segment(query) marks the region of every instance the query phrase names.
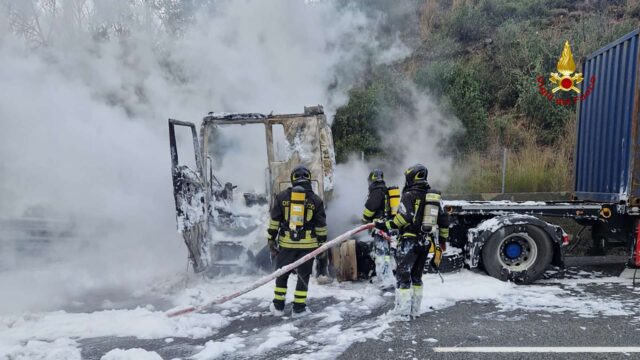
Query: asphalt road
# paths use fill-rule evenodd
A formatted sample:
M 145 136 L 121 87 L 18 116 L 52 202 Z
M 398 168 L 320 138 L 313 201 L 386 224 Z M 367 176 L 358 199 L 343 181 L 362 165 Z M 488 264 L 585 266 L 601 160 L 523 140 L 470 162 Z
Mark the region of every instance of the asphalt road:
M 441 348 L 455 347 L 464 350 L 469 347 L 509 347 L 508 351 L 515 351 L 523 347 L 541 347 L 545 348 L 566 347 L 597 347 L 640 346 L 640 323 L 630 323 L 628 317 L 597 317 L 589 319 L 581 318 L 571 314 L 557 314 L 531 313 L 526 311 L 502 312 L 492 304 L 481 304 L 469 302 L 462 302 L 453 307 L 423 315 L 420 319 L 407 323 L 395 323 L 380 340 L 372 340 L 355 344 L 339 357 L 342 359 L 371 359 L 370 354 L 376 354 L 376 359 L 463 359 L 586 359 L 639 358 L 640 354 L 607 353 L 603 354 L 595 353 L 498 353 L 458 352 L 442 353 L 434 352 Z M 486 316 L 500 312 L 500 317 Z
M 633 316 L 595 316 L 591 318 L 581 317 L 572 312 L 558 313 L 534 312 L 521 309 L 514 311 L 505 311 L 492 303 L 460 302 L 454 306 L 438 311 L 430 312 L 411 322 L 396 322 L 379 339 L 356 343 L 341 355 L 339 359 L 370 359 L 370 354 L 376 354 L 377 359 L 556 359 L 625 359 L 640 358 L 640 353 L 586 353 L 584 348 L 601 347 L 637 347 L 640 352 L 640 307 Z M 579 278 L 574 274 L 589 272 L 600 277 L 616 275 L 623 269 L 621 264 L 601 264 L 606 260 L 586 259 L 572 259 L 570 263 L 577 266 L 568 269 L 568 276 Z M 589 285 L 583 290 L 594 297 L 604 299 L 614 296 L 622 301 L 637 301 L 640 296 L 640 291 L 622 284 L 608 285 Z M 551 353 L 567 347 L 581 348 L 568 353 Z M 501 347 L 506 353 L 472 351 L 493 351 L 493 347 Z M 524 348 L 532 348 L 542 353 L 524 352 Z M 584 262 L 598 265 L 578 266 Z M 552 281 L 554 276 L 548 276 L 546 281 Z M 447 352 L 436 352 L 444 348 Z
M 137 347 L 156 352 L 166 359 L 187 358 L 198 352 L 208 340 L 223 341 L 231 335 L 244 337 L 246 346 L 241 352 L 224 354 L 223 359 L 280 359 L 290 357 L 303 359 L 310 353 L 325 354 L 327 358 L 356 359 L 593 359 L 640 358 L 640 306 L 634 308 L 632 315 L 583 317 L 571 311 L 561 312 L 532 311 L 522 308 L 509 311 L 493 302 L 463 301 L 447 308 L 426 313 L 420 318 L 410 322 L 394 322 L 376 338 L 341 347 L 312 341 L 328 330 L 328 326 L 309 319 L 276 318 L 267 314 L 257 301 L 245 307 L 257 309 L 251 316 L 240 316 L 213 336 L 202 339 L 176 338 L 169 343 L 163 339 L 143 340 L 132 338 L 96 338 L 80 340 L 83 359 L 98 359 L 111 349 Z M 634 289 L 624 283 L 596 283 L 573 286 L 572 279 L 607 277 L 619 274 L 623 266 L 593 259 L 586 260 L 587 265 L 580 265 L 580 259 L 573 259 L 566 273 L 550 272 L 540 284 L 544 286 L 558 286 L 554 279 L 563 279 L 563 287 L 575 293 L 576 297 L 584 296 L 604 301 L 611 298 L 626 304 L 640 304 L 640 289 Z M 392 297 L 387 297 L 387 302 L 371 311 L 358 311 L 356 307 L 339 322 L 342 334 L 361 334 L 377 327 L 380 319 L 392 306 Z M 266 352 L 252 355 L 251 347 L 256 346 L 272 328 L 290 323 L 300 329 L 295 339 L 307 339 L 307 345 L 289 343 Z M 520 352 L 524 346 L 539 351 L 557 351 L 559 347 L 637 347 L 638 352 L 594 353 L 542 353 Z M 319 309 L 335 305 L 339 300 L 328 297 L 315 304 Z M 484 353 L 475 351 L 502 346 L 507 353 Z

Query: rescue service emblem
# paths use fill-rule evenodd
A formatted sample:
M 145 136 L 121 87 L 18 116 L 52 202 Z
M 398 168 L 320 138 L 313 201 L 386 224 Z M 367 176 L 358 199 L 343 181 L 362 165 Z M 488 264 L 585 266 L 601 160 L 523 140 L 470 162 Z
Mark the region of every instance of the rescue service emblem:
M 550 77 L 550 81 L 557 86 L 552 89 L 552 93 L 555 93 L 560 90 L 565 91 L 573 91 L 579 94 L 580 90 L 574 85 L 581 83 L 583 80 L 583 73 L 575 72 L 576 66 L 572 54 L 570 46 L 568 41 L 566 41 L 560 58 L 557 64 L 557 69 L 558 73 L 552 72 Z
M 576 67 L 569 42 L 566 41 L 561 55 L 557 63 L 557 72 L 551 72 L 549 79 L 552 86 L 551 92 L 547 88 L 545 79 L 542 75 L 537 78 L 538 86 L 538 93 L 549 100 L 554 102 L 559 105 L 567 106 L 586 99 L 591 93 L 595 87 L 595 76 L 591 76 L 586 90 L 583 94 L 576 85 L 581 84 L 584 79 L 582 73 L 576 71 Z M 558 91 L 567 95 L 562 96 L 554 96 Z

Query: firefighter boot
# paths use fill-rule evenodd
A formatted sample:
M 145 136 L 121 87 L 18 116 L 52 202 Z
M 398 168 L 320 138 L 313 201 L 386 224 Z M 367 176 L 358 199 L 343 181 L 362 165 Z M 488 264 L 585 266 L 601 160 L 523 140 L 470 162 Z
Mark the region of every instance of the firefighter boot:
M 396 290 L 396 302 L 394 311 L 394 315 L 398 318 L 398 320 L 406 321 L 410 320 L 411 309 L 412 297 L 412 289 L 405 289 L 401 288 Z
M 284 316 L 284 311 L 285 303 L 287 288 L 283 287 L 276 286 L 274 290 L 274 299 L 270 305 L 269 309 L 272 314 L 276 316 Z M 285 284 L 286 286 L 286 281 Z
M 421 312 L 421 305 L 423 294 L 422 289 L 422 285 L 413 285 L 413 289 L 411 301 L 411 317 L 415 319 L 419 317 Z
M 284 314 L 284 309 L 278 309 L 274 303 L 272 302 L 269 307 L 269 309 L 272 315 L 277 316 L 283 316 Z
M 312 312 L 306 307 L 302 310 L 297 311 L 294 309 L 292 309 L 291 317 L 295 319 L 296 318 L 298 318 L 306 316 L 312 314 Z

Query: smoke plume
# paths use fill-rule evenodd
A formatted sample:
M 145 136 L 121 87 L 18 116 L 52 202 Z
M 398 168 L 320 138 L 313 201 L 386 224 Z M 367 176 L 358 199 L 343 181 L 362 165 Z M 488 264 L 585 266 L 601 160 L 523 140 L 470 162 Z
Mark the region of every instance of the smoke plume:
M 198 122 L 207 111 L 280 113 L 301 112 L 304 105 L 324 104 L 329 114 L 346 100 L 346 91 L 370 63 L 392 62 L 407 55 L 409 49 L 394 35 L 378 42 L 379 22 L 385 15 L 332 1 L 306 2 L 293 0 L 263 1 L 171 1 L 1 0 L 0 10 L 0 80 L 4 89 L 0 104 L 0 216 L 11 218 L 32 214 L 35 207 L 47 216 L 74 223 L 73 236 L 44 246 L 47 261 L 19 249 L 11 240 L 3 250 L 3 259 L 13 259 L 0 270 L 0 312 L 41 310 L 57 308 L 82 299 L 83 294 L 113 288 L 126 292 L 148 286 L 158 279 L 184 270 L 187 252 L 175 228 L 166 118 Z M 240 129 L 229 137 L 229 149 L 234 149 L 233 158 L 221 164 L 220 174 L 249 187 L 250 174 L 263 169 L 265 164 L 254 148 L 238 146 L 240 140 L 247 144 L 262 142 L 264 137 Z M 185 146 L 180 158 L 191 159 Z M 181 133 L 180 142 L 188 144 L 189 138 Z
M 364 160 L 354 154 L 346 163 L 338 165 L 336 172 L 337 184 L 334 199 L 327 214 L 330 227 L 330 233 L 336 235 L 358 224 L 363 212 L 368 186 L 367 178 L 372 169 L 377 168 L 383 170 L 386 186 L 398 186 L 401 190 L 405 183 L 404 170 L 417 163 L 425 165 L 429 171 L 428 181 L 434 189 L 445 189 L 450 179 L 450 173 L 453 160 L 449 147 L 451 136 L 462 127 L 457 119 L 443 113 L 437 103 L 427 94 L 419 92 L 414 86 L 405 81 L 401 84 L 405 91 L 405 100 L 409 105 L 405 108 L 396 108 L 391 111 L 385 111 L 384 114 L 391 114 L 390 118 L 377 119 L 379 124 L 387 124 L 378 131 L 382 142 L 381 147 L 387 150 L 384 157 Z

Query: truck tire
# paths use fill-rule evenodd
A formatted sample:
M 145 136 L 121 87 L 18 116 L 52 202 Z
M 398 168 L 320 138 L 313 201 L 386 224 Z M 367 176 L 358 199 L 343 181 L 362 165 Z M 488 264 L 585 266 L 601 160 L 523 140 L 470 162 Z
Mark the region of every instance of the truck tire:
M 462 254 L 448 253 L 444 253 L 442 257 L 440 267 L 436 270 L 431 260 L 428 260 L 425 266 L 423 273 L 437 273 L 438 271 L 441 273 L 450 273 L 455 272 L 461 270 L 464 266 L 464 257 Z
M 482 262 L 487 273 L 493 277 L 505 281 L 512 281 L 519 284 L 529 284 L 541 277 L 551 263 L 553 255 L 553 248 L 551 240 L 544 230 L 537 226 L 529 224 L 507 225 L 496 230 L 489 238 L 482 250 Z

